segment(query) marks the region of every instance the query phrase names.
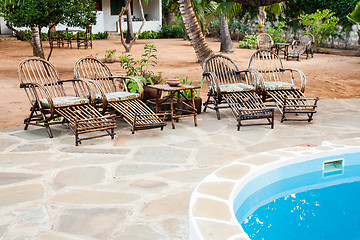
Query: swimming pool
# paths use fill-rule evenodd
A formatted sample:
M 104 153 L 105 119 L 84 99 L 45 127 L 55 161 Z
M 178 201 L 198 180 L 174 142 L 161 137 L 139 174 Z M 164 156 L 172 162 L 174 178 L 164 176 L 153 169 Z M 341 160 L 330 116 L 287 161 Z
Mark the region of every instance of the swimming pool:
M 360 239 L 360 206 L 358 202 L 360 195 L 360 152 L 320 158 L 286 166 L 268 172 L 254 179 L 244 187 L 234 201 L 234 209 L 236 217 L 246 233 L 253 240 L 273 240 L 290 239 L 294 240 L 311 239 L 337 240 Z M 244 193 L 253 192 L 244 200 Z
M 270 240 L 275 239 L 280 240 L 279 235 L 275 233 L 277 237 L 272 239 L 268 237 L 254 238 L 255 227 L 261 227 L 265 229 L 290 228 L 284 225 L 288 218 L 285 214 L 281 218 L 286 219 L 275 227 L 273 223 L 279 220 L 280 215 L 273 209 L 281 209 L 285 206 L 295 212 L 296 217 L 301 223 L 301 218 L 312 218 L 313 214 L 306 206 L 319 204 L 316 199 L 324 193 L 310 192 L 310 198 L 306 199 L 301 195 L 303 192 L 329 188 L 360 181 L 360 176 L 355 174 L 360 172 L 360 138 L 332 142 L 324 142 L 321 146 L 311 147 L 294 147 L 266 152 L 240 159 L 215 171 L 204 179 L 193 192 L 190 202 L 189 213 L 189 239 L 193 240 L 198 239 L 226 239 L 230 240 L 241 239 L 261 239 Z M 335 197 L 328 203 L 331 206 L 349 198 L 340 199 L 339 195 L 344 196 L 346 194 L 331 194 Z M 333 226 L 322 224 L 327 230 L 335 231 L 339 226 L 339 221 L 332 221 L 336 224 Z M 291 236 L 282 239 L 292 239 L 297 233 L 288 231 Z M 262 208 L 269 208 L 275 215 L 271 215 Z M 349 229 L 341 229 L 341 237 Z M 330 239 L 319 236 L 313 239 Z M 352 189 L 360 186 L 356 185 L 348 187 Z M 250 214 L 256 215 L 249 219 Z M 337 193 L 343 190 L 335 189 Z M 315 215 L 322 215 L 317 211 Z M 355 217 L 355 222 L 360 223 Z M 321 206 L 327 205 L 321 202 Z M 346 220 L 350 217 L 345 215 Z M 310 239 L 306 237 L 301 239 Z

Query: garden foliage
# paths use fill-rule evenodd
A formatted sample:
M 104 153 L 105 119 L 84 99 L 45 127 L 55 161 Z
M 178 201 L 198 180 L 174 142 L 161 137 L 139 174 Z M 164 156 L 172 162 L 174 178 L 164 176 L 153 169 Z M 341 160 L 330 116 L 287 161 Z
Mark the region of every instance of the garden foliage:
M 314 49 L 319 50 L 321 45 L 327 40 L 329 40 L 331 35 L 336 33 L 336 26 L 339 20 L 330 9 L 326 9 L 322 11 L 318 10 L 315 13 L 303 15 L 299 17 L 299 20 L 302 25 L 304 25 L 306 33 L 310 33 L 314 36 L 315 40 Z
M 252 49 L 256 49 L 257 45 L 257 36 L 255 35 L 245 35 L 244 39 L 241 41 L 239 41 L 239 47 Z

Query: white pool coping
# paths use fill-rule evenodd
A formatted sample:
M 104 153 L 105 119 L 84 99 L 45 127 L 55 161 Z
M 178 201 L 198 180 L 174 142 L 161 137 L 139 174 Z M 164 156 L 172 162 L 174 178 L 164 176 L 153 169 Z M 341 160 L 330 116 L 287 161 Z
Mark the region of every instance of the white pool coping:
M 320 157 L 324 157 L 336 154 L 343 154 L 353 152 L 360 151 L 360 138 L 354 138 L 345 140 L 324 142 L 319 146 L 310 147 L 306 146 L 298 146 L 270 151 L 243 158 L 233 162 L 215 171 L 204 179 L 196 188 L 193 192 L 190 200 L 189 211 L 189 240 L 236 240 L 240 239 L 247 240 L 251 240 L 237 221 L 233 208 L 233 204 L 234 200 L 243 187 L 250 181 L 256 177 L 264 173 L 279 167 Z

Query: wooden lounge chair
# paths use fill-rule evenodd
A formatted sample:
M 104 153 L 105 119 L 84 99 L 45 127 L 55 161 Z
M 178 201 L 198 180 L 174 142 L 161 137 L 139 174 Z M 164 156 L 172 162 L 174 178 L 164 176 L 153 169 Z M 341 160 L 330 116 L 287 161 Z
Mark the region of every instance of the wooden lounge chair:
M 283 67 L 281 60 L 276 53 L 266 50 L 257 50 L 252 55 L 249 61 L 248 69 L 255 74 L 259 74 L 257 78 L 258 82 L 255 84 L 256 90 L 262 97 L 263 101 L 274 101 L 276 105 L 282 114 L 281 121 L 282 122 L 286 120 L 304 120 L 311 121 L 316 110 L 318 98 L 312 99 L 307 99 L 304 94 L 306 82 L 306 78 L 303 72 L 297 69 L 287 69 Z M 285 115 L 291 113 L 296 115 L 301 114 L 307 114 L 307 119 L 300 118 L 288 119 Z
M 257 49 L 266 50 L 272 50 L 272 49 L 274 46 L 274 42 L 269 34 L 263 33 L 261 33 L 257 35 Z
M 139 99 L 143 93 L 143 88 L 141 83 L 137 79 L 128 77 L 116 77 L 112 75 L 109 68 L 103 63 L 97 59 L 92 57 L 83 57 L 76 61 L 74 69 L 75 78 L 80 78 L 87 81 L 95 86 L 95 97 L 98 108 L 102 109 L 102 113 L 116 110 L 118 112 L 122 115 L 124 119 L 131 127 L 132 134 L 137 130 L 155 128 L 160 127 L 162 131 L 166 124 L 163 119 L 161 119 L 144 103 Z M 140 90 L 140 94 L 129 92 L 127 88 L 126 79 L 131 79 L 137 83 Z M 115 79 L 119 79 L 121 89 L 117 88 Z
M 219 108 L 231 108 L 233 114 L 238 122 L 237 129 L 238 131 L 242 125 L 242 120 L 260 119 L 264 118 L 268 119 L 266 123 L 250 124 L 245 125 L 255 125 L 264 124 L 269 125 L 273 128 L 274 109 L 265 107 L 261 99 L 254 90 L 256 90 L 249 81 L 249 71 L 239 71 L 237 67 L 230 58 L 220 55 L 214 55 L 205 60 L 203 67 L 204 72 L 203 75 L 207 80 L 209 88 L 208 97 L 204 105 L 204 113 L 208 107 L 216 111 L 217 117 L 220 121 L 220 115 Z
M 313 44 L 313 38 L 311 34 L 305 34 L 301 36 L 299 40 L 295 41 L 293 41 L 292 48 L 288 53 L 287 56 L 287 60 L 289 60 L 289 58 L 296 58 L 299 62 L 301 55 L 306 54 L 306 60 L 308 57 L 310 53 L 313 58 L 312 48 Z
M 53 65 L 49 62 L 45 60 L 37 58 L 28 58 L 19 63 L 18 74 L 21 82 L 20 87 L 24 88 L 31 104 L 30 113 L 29 117 L 24 120 L 25 130 L 31 125 L 41 126 L 46 128 L 50 138 L 54 137 L 53 136 L 49 125 L 60 123 L 67 123 L 75 136 L 75 144 L 78 145 L 83 140 L 106 136 L 111 136 L 112 140 L 115 134 L 113 129 L 116 127 L 115 120 L 115 116 L 104 116 L 89 104 L 89 100 L 85 97 L 88 95 L 89 87 L 86 83 L 75 79 L 61 81 L 58 73 Z M 99 135 L 94 135 L 84 138 L 79 137 L 80 134 L 94 132 L 97 131 L 107 131 Z M 65 91 L 64 83 L 70 83 L 70 87 L 65 89 L 70 89 L 74 90 L 74 95 L 67 95 Z

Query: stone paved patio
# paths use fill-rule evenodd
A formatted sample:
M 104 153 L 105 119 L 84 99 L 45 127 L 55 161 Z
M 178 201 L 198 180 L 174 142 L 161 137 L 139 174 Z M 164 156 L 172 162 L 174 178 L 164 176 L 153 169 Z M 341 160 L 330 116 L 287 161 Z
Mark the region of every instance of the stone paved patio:
M 168 239 L 187 239 L 188 231 L 188 210 L 191 193 L 203 178 L 218 168 L 234 160 L 257 153 L 300 145 L 318 145 L 327 140 L 337 140 L 360 137 L 360 99 L 348 99 L 346 100 L 321 100 L 314 122 L 288 122 L 280 124 L 278 111 L 276 115 L 275 129 L 271 130 L 269 126 L 259 126 L 243 127 L 240 132 L 236 131 L 236 122 L 229 110 L 223 110 L 221 122 L 217 120 L 213 111 L 198 115 L 198 127 L 194 127 L 192 118 L 181 119 L 173 131 L 169 123 L 162 132 L 158 129 L 140 131 L 132 135 L 127 125 L 119 120 L 115 140 L 104 138 L 85 141 L 78 147 L 74 147 L 74 138 L 66 126 L 53 127 L 54 139 L 49 139 L 44 129 L 30 126 L 27 132 L 21 127 L 0 130 L 0 239 L 11 240 L 53 239 L 57 240 L 70 239 L 120 239 L 124 240 L 141 239 L 147 240 Z M 264 164 L 258 159 L 246 158 L 253 164 Z

